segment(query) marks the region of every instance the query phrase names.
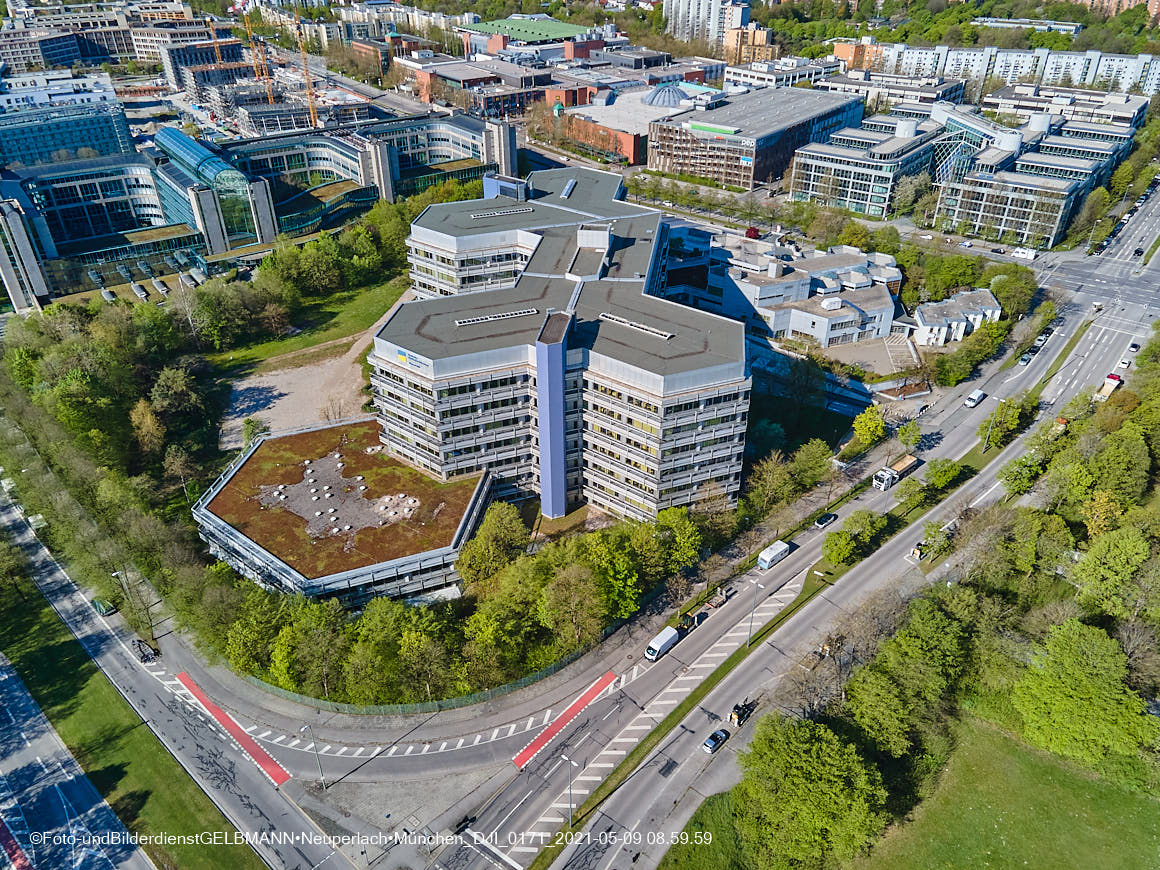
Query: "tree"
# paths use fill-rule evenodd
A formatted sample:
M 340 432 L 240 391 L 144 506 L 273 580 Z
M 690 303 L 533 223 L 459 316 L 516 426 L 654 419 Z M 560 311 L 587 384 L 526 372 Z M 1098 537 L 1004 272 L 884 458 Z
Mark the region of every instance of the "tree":
M 399 644 L 399 668 L 403 683 L 409 690 L 409 695 L 414 698 L 423 698 L 428 701 L 443 695 L 448 675 L 448 656 L 446 648 L 439 640 L 421 631 L 409 628 L 403 631 Z
M 1129 421 L 1103 439 L 1100 450 L 1089 462 L 1090 471 L 1101 488 L 1113 494 L 1121 505 L 1130 505 L 1139 501 L 1147 488 L 1151 465 L 1151 457 L 1140 427 L 1133 422 Z
M 1089 550 L 1075 565 L 1072 572 L 1072 579 L 1077 588 L 1077 598 L 1084 607 L 1122 619 L 1138 615 L 1139 610 L 1145 608 L 1155 613 L 1157 600 L 1142 606 L 1136 603 L 1137 599 L 1134 582 L 1141 567 L 1149 557 L 1150 547 L 1142 532 L 1136 527 L 1124 527 L 1104 534 L 1094 540 Z
M 1094 539 L 1112 530 L 1123 511 L 1114 495 L 1106 490 L 1101 489 L 1095 491 L 1092 496 L 1082 507 L 1081 511 L 1089 538 Z
M 880 668 L 870 664 L 856 670 L 846 685 L 847 707 L 854 720 L 873 743 L 884 752 L 897 758 L 907 753 L 911 747 L 910 728 L 911 712 L 905 703 L 893 678 Z
M 750 455 L 756 457 L 766 457 L 771 451 L 784 449 L 786 441 L 786 434 L 783 426 L 764 417 L 757 420 L 750 429 L 746 441 L 746 452 Z
M 852 562 L 859 545 L 849 531 L 839 530 L 827 534 L 822 547 L 823 554 L 828 561 L 835 566 L 843 566 Z
M 910 420 L 900 426 L 896 432 L 896 437 L 901 445 L 908 451 L 915 449 L 922 437 L 921 427 L 916 421 Z
M 1145 714 L 1145 703 L 1124 684 L 1128 674 L 1126 657 L 1117 643 L 1100 628 L 1087 626 L 1072 618 L 1051 630 L 1044 652 L 1038 655 L 1013 689 L 1012 700 L 1024 721 L 1024 735 L 1030 743 L 1060 755 L 1093 765 L 1113 756 L 1133 756 L 1144 746 L 1153 746 L 1160 735 L 1160 722 Z
M 906 213 L 914 209 L 916 202 L 930 190 L 932 179 L 928 172 L 922 172 L 915 175 L 905 176 L 899 179 L 895 187 L 894 206 L 895 210 L 900 213 Z
M 884 414 L 881 407 L 877 405 L 870 405 L 863 410 L 853 421 L 852 425 L 854 432 L 860 443 L 866 446 L 872 446 L 884 438 L 886 433 L 886 426 Z
M 927 484 L 936 490 L 944 490 L 953 484 L 958 478 L 962 472 L 962 467 L 959 463 L 949 459 L 941 458 L 931 459 L 927 464 L 925 480 Z
M 977 429 L 977 435 L 981 440 L 987 439 L 988 446 L 1003 446 L 1010 442 L 1016 435 L 1020 428 L 1020 410 L 1018 404 L 1013 401 L 1005 401 L 999 403 L 995 409 L 987 418 L 982 421 Z
M 165 446 L 165 429 L 155 413 L 149 401 L 142 397 L 133 407 L 130 412 L 129 417 L 135 439 L 145 454 L 157 453 Z
M 498 501 L 489 506 L 475 535 L 461 548 L 455 567 L 470 592 L 487 594 L 488 589 L 486 583 L 503 568 L 527 551 L 530 540 L 530 534 L 516 507 L 510 503 Z
M 896 499 L 906 512 L 910 511 L 926 502 L 928 491 L 921 481 L 914 477 L 908 477 L 900 482 L 894 489 Z
M 832 452 L 828 444 L 821 439 L 813 438 L 795 451 L 789 464 L 789 475 L 801 492 L 814 486 L 823 479 L 831 466 Z
M 872 234 L 866 225 L 852 219 L 846 221 L 838 237 L 838 243 L 848 245 L 864 250 L 870 249 Z
M 248 417 L 243 420 L 242 427 L 243 447 L 247 447 L 255 440 L 259 437 L 269 432 L 269 426 L 259 418 L 255 417 Z
M 582 648 L 600 637 L 605 616 L 604 603 L 590 569 L 583 564 L 571 564 L 559 571 L 543 589 L 539 609 L 539 620 L 557 635 L 563 649 L 570 650 Z
M 1000 469 L 998 477 L 1009 495 L 1021 495 L 1031 490 L 1043 470 L 1042 463 L 1035 454 L 1026 453 L 1008 462 Z
M 314 601 L 297 600 L 292 607 L 292 620 L 279 631 L 271 652 L 270 675 L 275 683 L 285 689 L 324 698 L 342 695 L 343 666 L 352 640 L 346 610 L 334 598 Z
M 901 247 L 901 237 L 896 227 L 889 224 L 875 230 L 872 235 L 871 247 L 875 251 L 891 255 L 897 254 Z
M 280 596 L 268 592 L 253 584 L 244 598 L 239 616 L 229 629 L 226 640 L 226 656 L 231 666 L 240 673 L 263 676 L 269 667 L 272 645 L 283 625 L 286 617 L 283 600 Z
M 749 477 L 749 499 L 758 515 L 764 515 L 776 505 L 790 499 L 794 493 L 795 485 L 790 473 L 790 469 L 780 451 L 774 450 L 763 459 L 756 463 Z
M 842 741 L 827 726 L 811 721 L 792 721 L 771 715 L 759 720 L 751 746 L 739 755 L 744 777 L 737 788 L 737 830 L 750 865 L 765 870 L 813 870 L 849 862 L 884 830 L 886 793 L 878 770 L 864 760 L 852 744 Z
M 858 555 L 863 556 L 867 554 L 880 534 L 886 529 L 888 522 L 887 516 L 867 509 L 860 509 L 852 512 L 843 523 L 842 530 L 850 534 L 855 543 Z

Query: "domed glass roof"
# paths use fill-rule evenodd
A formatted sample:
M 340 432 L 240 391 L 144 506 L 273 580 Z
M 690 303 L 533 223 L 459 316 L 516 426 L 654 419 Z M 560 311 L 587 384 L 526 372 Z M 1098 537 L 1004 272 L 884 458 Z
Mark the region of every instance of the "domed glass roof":
M 665 83 L 658 86 L 641 100 L 642 104 L 657 107 L 680 107 L 682 100 L 689 99 L 689 95 L 673 83 Z

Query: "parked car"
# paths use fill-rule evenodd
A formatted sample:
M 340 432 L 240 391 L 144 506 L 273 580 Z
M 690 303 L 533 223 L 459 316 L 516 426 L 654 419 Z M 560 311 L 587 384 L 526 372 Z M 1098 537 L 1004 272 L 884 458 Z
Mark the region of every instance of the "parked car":
M 729 737 L 729 732 L 724 729 L 715 730 L 702 744 L 702 750 L 708 754 L 712 754 L 719 750 Z
M 1037 354 L 1042 346 L 1034 345 L 1027 349 L 1027 353 L 1032 356 Z
M 1041 347 L 1045 344 L 1048 339 L 1048 334 L 1046 333 L 1042 333 L 1035 339 L 1034 344 L 1035 347 Z
M 1025 353 L 1018 359 L 1018 364 L 1024 366 L 1029 364 L 1032 360 L 1032 355 L 1029 353 Z
M 1117 368 L 1126 369 L 1130 367 L 1131 363 L 1129 359 L 1123 358 L 1125 359 L 1121 359 L 1117 365 Z
M 959 243 L 959 247 L 965 248 L 969 248 L 973 247 L 973 243 L 967 240 L 965 240 Z
M 1134 342 L 1129 345 L 1128 350 L 1129 352 L 1134 353 L 1138 352 L 1140 348 L 1140 344 Z
M 834 522 L 837 518 L 836 514 L 827 512 L 819 516 L 814 523 L 814 528 L 819 530 L 824 528 Z
M 919 236 L 923 240 L 933 240 L 934 236 L 930 234 L 923 234 Z

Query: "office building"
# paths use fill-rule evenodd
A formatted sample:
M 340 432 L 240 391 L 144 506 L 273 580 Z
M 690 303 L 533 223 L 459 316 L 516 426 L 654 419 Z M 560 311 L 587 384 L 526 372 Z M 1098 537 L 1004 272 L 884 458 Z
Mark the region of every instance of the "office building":
M 70 66 L 82 58 L 79 41 L 75 33 L 39 28 L 29 29 L 0 30 L 0 66 L 6 67 L 8 71 L 16 73 Z
M 90 103 L 76 103 L 17 109 L 0 113 L 0 167 L 28 166 L 115 154 L 129 155 L 135 153 L 123 106 L 117 101 L 98 101 Z
M 235 39 L 209 41 L 162 45 L 159 49 L 161 63 L 166 80 L 173 90 L 182 90 L 185 86 L 182 71 L 188 67 L 197 67 L 224 63 L 229 64 L 241 64 L 244 60 L 241 40 Z
M 780 48 L 773 40 L 773 33 L 771 29 L 762 27 L 751 21 L 745 26 L 726 29 L 723 35 L 723 57 L 726 63 L 733 66 L 745 65 L 750 63 L 774 60 L 780 56 Z
M 574 168 L 531 173 L 526 181 L 488 176 L 483 201 L 429 206 L 414 222 L 408 244 L 412 275 L 429 275 L 434 281 L 413 288 L 422 298 L 399 306 L 376 335 L 369 359 L 383 445 L 392 453 L 442 481 L 489 470 L 497 477 L 496 492 L 515 497 L 539 495 L 543 515 L 557 518 L 581 500 L 619 515 L 641 518 L 718 493 L 735 501 L 739 487 L 749 398 L 743 324 L 657 297 L 664 287 L 666 228 L 658 212 L 625 203 L 620 175 Z
M 915 309 L 913 317 L 915 324 L 912 339 L 916 345 L 924 347 L 942 347 L 953 341 L 959 341 L 986 322 L 997 322 L 1002 312 L 1001 306 L 989 289 L 975 289 L 959 292 L 942 302 L 929 302 L 918 305 Z
M 876 217 L 889 215 L 898 181 L 929 171 L 935 142 L 945 131 L 935 122 L 887 117 L 874 126 L 878 129 L 849 128 L 833 133 L 828 142 L 807 144 L 796 151 L 789 186 L 791 198 L 798 201 L 814 201 Z
M 725 69 L 724 82 L 725 86 L 766 87 L 773 88 L 790 87 L 801 82 L 815 83 L 841 71 L 840 62 L 824 59 L 814 60 L 796 57 L 788 57 L 775 60 L 761 61 L 729 66 Z
M 118 102 L 109 74 L 100 73 L 75 76 L 67 70 L 9 75 L 0 75 L 0 113 L 35 108 L 41 108 L 70 105 Z
M 650 123 L 648 168 L 670 174 L 695 176 L 747 190 L 781 177 L 797 149 L 810 142 L 825 142 L 833 131 L 859 123 L 864 105 L 860 97 L 795 88 L 768 88 L 733 96 L 698 96 L 699 104 Z
M 920 77 L 900 76 L 861 70 L 853 70 L 846 74 L 834 75 L 817 82 L 815 86 L 820 89 L 833 92 L 862 95 L 869 104 L 895 103 L 924 104 L 939 102 L 961 103 L 964 99 L 966 81 L 961 79 L 950 80 L 939 77 Z
M 1059 116 L 1069 120 L 1107 124 L 1119 124 L 1137 128 L 1143 125 L 1150 101 L 1145 97 L 1129 93 L 1108 92 L 1034 84 L 1015 84 L 998 89 L 986 95 L 981 104 L 983 109 L 1002 117 L 1013 118 L 1024 124 L 1035 114 L 1046 113 Z
M 1077 22 L 1069 22 L 1038 19 L 978 17 L 971 20 L 971 26 L 999 29 L 1010 29 L 1031 30 L 1039 32 L 1057 32 L 1072 36 L 1077 36 L 1084 26 Z
M 14 200 L 0 198 L 0 281 L 15 312 L 21 314 L 40 310 L 49 299 L 50 289 L 42 269 L 28 221 L 28 217 L 20 203 Z

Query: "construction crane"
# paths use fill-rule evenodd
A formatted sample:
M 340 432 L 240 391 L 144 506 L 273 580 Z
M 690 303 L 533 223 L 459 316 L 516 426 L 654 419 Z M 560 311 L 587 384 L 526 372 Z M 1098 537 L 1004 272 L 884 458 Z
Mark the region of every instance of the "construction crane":
M 256 79 L 265 84 L 269 104 L 273 105 L 275 101 L 272 88 L 264 43 L 258 42 L 254 36 L 248 13 L 243 11 L 243 18 L 251 50 L 251 57 Z
M 210 39 L 213 45 L 216 61 L 219 66 L 223 63 L 222 55 L 218 41 L 216 28 L 211 17 L 207 17 L 205 21 L 210 34 Z
M 312 79 L 309 71 L 303 25 L 297 11 L 295 11 L 296 31 L 306 89 L 312 130 L 318 127 L 318 118 Z

